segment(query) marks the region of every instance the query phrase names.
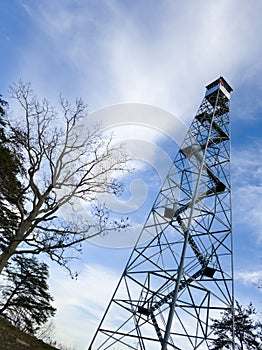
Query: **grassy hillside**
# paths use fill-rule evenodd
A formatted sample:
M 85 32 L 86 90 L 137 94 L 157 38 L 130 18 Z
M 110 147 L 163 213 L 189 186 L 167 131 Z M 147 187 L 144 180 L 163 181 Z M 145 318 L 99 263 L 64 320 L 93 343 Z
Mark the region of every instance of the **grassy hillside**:
M 21 331 L 12 325 L 6 320 L 0 316 L 0 349 L 3 350 L 58 350 L 58 349 L 46 344 L 40 340 Z

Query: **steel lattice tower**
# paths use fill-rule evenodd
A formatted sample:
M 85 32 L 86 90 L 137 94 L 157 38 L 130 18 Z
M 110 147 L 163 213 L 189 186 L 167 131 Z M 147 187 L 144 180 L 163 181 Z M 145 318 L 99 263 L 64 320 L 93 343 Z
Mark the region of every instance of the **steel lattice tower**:
M 109 349 L 115 350 L 136 349 L 140 350 L 193 349 L 209 349 L 212 332 L 210 328 L 213 318 L 219 317 L 220 312 L 233 307 L 233 279 L 232 256 L 230 153 L 229 109 L 230 95 L 232 89 L 221 76 L 206 87 L 206 94 L 200 106 L 142 230 L 140 237 L 133 251 L 118 285 L 88 350 Z M 145 237 L 149 237 L 145 244 Z

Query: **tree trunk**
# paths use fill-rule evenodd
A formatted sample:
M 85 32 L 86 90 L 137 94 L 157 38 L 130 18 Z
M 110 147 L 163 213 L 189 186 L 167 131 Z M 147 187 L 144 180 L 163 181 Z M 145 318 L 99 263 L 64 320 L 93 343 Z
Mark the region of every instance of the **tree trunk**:
M 243 343 L 243 338 L 242 334 L 240 334 L 240 338 L 239 336 L 241 350 L 244 350 L 244 343 L 243 345 L 244 341 Z
M 33 212 L 30 215 L 20 226 L 17 230 L 15 235 L 13 239 L 8 246 L 0 255 L 0 275 L 1 275 L 4 268 L 9 260 L 15 253 L 17 248 L 21 242 L 23 242 L 28 235 L 28 229 L 34 225 L 32 223 L 33 221 L 37 215 L 39 209 L 36 205 L 37 210 L 34 208 Z

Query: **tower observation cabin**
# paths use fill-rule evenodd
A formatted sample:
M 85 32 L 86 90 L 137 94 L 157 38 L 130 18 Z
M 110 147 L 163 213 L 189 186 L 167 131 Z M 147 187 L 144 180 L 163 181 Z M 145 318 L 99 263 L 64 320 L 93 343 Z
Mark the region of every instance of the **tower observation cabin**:
M 208 100 L 212 100 L 212 97 L 216 96 L 218 90 L 222 91 L 222 92 L 227 99 L 230 100 L 230 94 L 233 90 L 223 77 L 221 77 L 219 78 L 208 85 L 206 87 L 206 92 L 205 96 Z

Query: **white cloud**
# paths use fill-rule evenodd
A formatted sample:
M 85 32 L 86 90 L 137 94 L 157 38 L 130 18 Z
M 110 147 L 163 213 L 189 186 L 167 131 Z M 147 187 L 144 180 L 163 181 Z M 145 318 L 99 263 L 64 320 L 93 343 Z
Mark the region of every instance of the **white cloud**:
M 198 105 L 203 92 L 198 88 L 224 73 L 231 83 L 243 82 L 262 70 L 257 64 L 261 56 L 261 45 L 257 45 L 258 34 L 261 30 L 260 11 L 262 6 L 258 1 L 251 4 L 229 1 L 211 2 L 206 0 L 198 2 L 191 1 L 183 3 L 176 1 L 152 2 L 151 7 L 145 6 L 143 2 L 134 4 L 131 8 L 118 1 L 107 2 L 103 1 L 96 5 L 79 1 L 73 2 L 44 1 L 32 6 L 36 23 L 41 29 L 41 40 L 34 38 L 24 54 L 23 67 L 19 67 L 33 82 L 40 79 L 45 92 L 63 87 L 62 91 L 87 97 L 91 106 L 100 106 L 121 102 L 141 102 L 157 105 L 184 116 L 189 112 L 188 121 Z M 49 72 L 57 66 L 58 70 L 55 75 L 45 77 L 44 70 Z M 59 71 L 59 65 L 65 67 L 66 77 L 62 75 L 63 71 Z
M 235 278 L 236 280 L 240 280 L 244 285 L 248 286 L 256 284 L 258 284 L 259 280 L 261 283 L 262 279 L 262 270 L 258 271 L 239 271 L 235 274 Z
M 89 264 L 83 268 L 78 280 L 73 280 L 65 277 L 64 273 L 58 270 L 54 266 L 51 272 L 50 287 L 55 299 L 55 307 L 57 307 L 57 313 L 55 319 L 57 340 L 66 345 L 77 346 L 77 349 L 83 349 L 88 346 L 101 318 L 115 288 L 119 275 L 113 270 L 104 266 L 96 264 Z

